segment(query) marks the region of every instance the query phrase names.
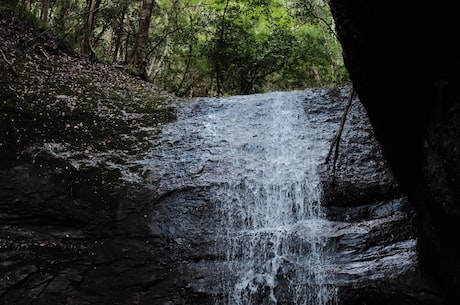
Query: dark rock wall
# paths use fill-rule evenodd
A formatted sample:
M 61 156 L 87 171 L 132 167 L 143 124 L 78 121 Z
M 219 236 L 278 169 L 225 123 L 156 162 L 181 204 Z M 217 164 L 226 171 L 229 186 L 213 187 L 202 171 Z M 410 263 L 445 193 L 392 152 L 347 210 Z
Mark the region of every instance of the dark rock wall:
M 60 154 L 58 150 L 35 150 L 31 156 L 16 160 L 14 165 L 0 169 L 0 304 L 11 305 L 48 304 L 155 305 L 176 304 L 199 305 L 213 304 L 222 293 L 219 271 L 226 256 L 222 252 L 223 247 L 216 247 L 216 234 L 222 224 L 218 207 L 223 193 L 219 169 L 220 162 L 210 162 L 203 154 L 214 142 L 197 144 L 202 138 L 195 125 L 207 108 L 196 100 L 181 105 L 191 109 L 187 116 L 178 118 L 171 126 L 163 126 L 164 136 L 150 138 L 153 147 L 147 167 L 135 167 L 135 173 L 146 173 L 143 180 L 123 180 L 131 163 L 114 168 L 104 162 L 91 166 L 75 167 L 73 148 Z M 413 211 L 401 194 L 381 154 L 362 106 L 356 98 L 345 125 L 335 176 L 330 165 L 322 164 L 319 169 L 328 219 L 323 232 L 328 235 L 328 246 L 334 254 L 329 267 L 334 276 L 332 283 L 337 290 L 341 305 L 353 304 L 394 305 L 446 305 L 437 297 L 438 293 L 418 270 Z M 328 143 L 334 134 L 351 88 L 344 87 L 332 90 L 313 89 L 304 105 L 312 124 L 318 127 L 313 143 Z M 281 289 L 286 288 L 286 281 L 279 281 Z M 184 180 L 180 173 L 191 173 Z M 180 125 L 189 128 L 180 133 Z M 187 158 L 185 162 L 181 157 L 185 151 Z M 206 164 L 206 168 L 198 166 L 199 162 Z M 118 154 L 121 161 L 128 157 Z M 93 154 L 82 157 L 94 159 Z M 280 303 L 291 304 L 288 300 Z
M 455 39 L 458 29 L 458 17 L 454 2 L 444 1 L 434 3 L 414 1 L 389 1 L 331 0 L 330 5 L 335 19 L 340 40 L 343 46 L 345 62 L 356 90 L 369 116 L 377 138 L 402 190 L 407 193 L 418 214 L 420 225 L 419 253 L 422 266 L 437 282 L 451 304 L 458 304 L 460 297 L 460 253 L 458 243 L 460 228 L 460 140 L 460 120 L 459 89 L 460 48 Z

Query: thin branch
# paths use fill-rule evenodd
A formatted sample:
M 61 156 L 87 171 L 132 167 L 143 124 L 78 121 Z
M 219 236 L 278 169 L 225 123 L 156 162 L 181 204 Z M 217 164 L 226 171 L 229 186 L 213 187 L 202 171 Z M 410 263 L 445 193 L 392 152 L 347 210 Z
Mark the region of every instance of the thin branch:
M 310 15 L 314 18 L 317 19 L 322 22 L 335 37 L 337 40 L 338 38 L 336 31 L 332 28 L 334 27 L 324 18 L 315 13 L 312 3 L 311 5 L 309 2 L 305 8 Z
M 160 38 L 158 42 L 147 52 L 146 57 L 146 58 L 150 56 L 160 45 L 168 36 L 182 29 L 178 27 L 168 32 Z
M 84 10 L 84 11 L 71 14 L 68 15 L 63 18 L 59 19 L 60 22 L 77 17 L 78 17 L 101 10 L 101 11 L 104 9 L 109 7 L 109 5 L 104 5 L 106 6 L 101 6 L 95 9 Z M 32 40 L 32 42 L 36 41 L 37 40 L 44 35 L 53 30 L 57 27 L 57 24 L 51 26 L 50 27 L 43 31 Z
M 339 145 L 340 141 L 347 115 L 352 104 L 354 95 L 355 93 L 354 87 L 352 87 L 347 103 L 341 118 L 340 124 L 335 137 L 331 144 L 330 148 L 325 160 L 325 162 L 327 165 L 334 149 L 335 148 L 333 164 L 333 171 L 335 174 L 335 170 L 338 157 L 339 149 Z
M 14 75 L 18 77 L 20 76 L 14 67 L 12 62 L 8 60 L 2 49 L 0 47 L 0 52 L 4 61 L 8 66 Z
M 44 50 L 42 46 L 39 46 L 38 49 L 44 56 L 49 62 L 50 60 L 50 58 Z

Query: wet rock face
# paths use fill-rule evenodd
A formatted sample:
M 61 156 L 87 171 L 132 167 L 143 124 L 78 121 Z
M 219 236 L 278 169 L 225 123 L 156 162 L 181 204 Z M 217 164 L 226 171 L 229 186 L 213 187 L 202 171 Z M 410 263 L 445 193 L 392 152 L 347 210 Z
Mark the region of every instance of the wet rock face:
M 355 97 L 347 115 L 339 144 L 336 166 L 333 163 L 335 148 L 328 163 L 323 163 L 320 169 L 323 187 L 323 203 L 327 206 L 355 207 L 372 203 L 391 200 L 402 196 L 399 188 L 388 165 L 382 157 L 382 152 L 376 140 L 364 108 L 359 99 Z M 323 106 L 320 101 L 314 101 L 317 105 L 311 108 L 321 113 L 328 113 L 326 117 L 317 115 L 318 124 L 325 126 L 324 132 L 333 136 L 337 129 L 327 130 L 329 122 L 334 122 L 336 127 L 340 121 L 344 110 L 348 92 L 341 90 L 332 90 L 328 93 L 330 100 Z
M 411 266 L 409 262 L 418 259 L 414 249 L 417 237 L 416 219 L 412 208 L 400 189 L 387 162 L 383 159 L 381 148 L 377 141 L 365 110 L 359 99 L 355 99 L 348 113 L 340 143 L 338 160 L 334 171 L 332 164 L 323 164 L 320 168 L 323 187 L 323 202 L 327 207 L 328 219 L 338 222 L 337 235 L 332 242 L 336 252 L 336 271 L 338 275 L 336 284 L 339 288 L 340 305 L 371 304 L 375 305 L 386 304 L 443 304 L 434 288 L 416 266 Z M 330 119 L 338 124 L 347 97 L 345 92 L 333 90 L 328 95 L 332 98 L 325 106 L 319 101 L 314 101 L 318 106 L 312 108 L 328 114 L 328 118 L 320 123 L 325 126 Z M 397 262 L 398 270 L 390 269 L 391 262 Z M 325 118 L 318 116 L 318 121 Z
M 222 277 L 215 278 L 225 261 L 225 250 L 216 241 L 216 235 L 222 222 L 216 203 L 222 200 L 228 179 L 244 174 L 246 158 L 239 160 L 242 167 L 233 167 L 231 149 L 249 153 L 265 150 L 255 140 L 238 147 L 228 146 L 232 136 L 215 141 L 228 127 L 214 120 L 223 113 L 241 119 L 227 101 L 190 101 L 176 107 L 186 109 L 178 121 L 165 126 L 159 126 L 144 140 L 152 147 L 149 153 L 117 156 L 116 150 L 94 165 L 94 155 L 78 154 L 78 163 L 74 162 L 75 155 L 66 147 L 46 145 L 36 146 L 28 158 L 23 156 L 11 166 L 0 170 L 0 254 L 1 258 L 0 301 L 10 304 L 127 304 L 163 305 L 168 304 L 215 304 L 214 298 L 219 296 Z M 436 294 L 419 273 L 415 248 L 416 240 L 413 211 L 401 195 L 384 161 L 361 106 L 356 99 L 346 124 L 334 179 L 330 165 L 321 165 L 319 170 L 327 216 L 321 234 L 327 237 L 328 248 L 335 254 L 327 267 L 334 278 L 330 284 L 336 287 L 342 304 L 442 304 Z M 335 133 L 349 91 L 347 87 L 334 90 L 310 90 L 303 106 L 314 132 L 301 123 L 300 128 L 313 136 L 311 152 L 324 152 Z M 267 112 L 262 101 L 253 104 L 258 111 L 247 111 L 246 102 L 240 101 L 240 111 L 254 117 L 250 121 L 257 125 L 257 117 Z M 288 290 L 287 281 L 283 282 L 282 276 L 296 270 L 287 270 L 280 274 L 278 290 Z M 279 299 L 279 304 L 294 304 L 288 299 Z M 268 291 L 261 290 L 260 298 L 267 297 Z
M 435 4 L 391 1 L 377 2 L 342 0 L 332 0 L 330 4 L 336 21 L 338 32 L 344 51 L 344 58 L 357 92 L 366 109 L 378 140 L 397 180 L 415 208 L 420 220 L 419 254 L 423 268 L 430 273 L 443 290 L 446 297 L 453 305 L 460 301 L 460 254 L 457 242 L 460 229 L 460 148 L 459 135 L 460 97 L 458 72 L 460 65 L 458 55 L 460 48 L 452 39 L 456 32 L 456 15 L 453 3 L 445 1 Z

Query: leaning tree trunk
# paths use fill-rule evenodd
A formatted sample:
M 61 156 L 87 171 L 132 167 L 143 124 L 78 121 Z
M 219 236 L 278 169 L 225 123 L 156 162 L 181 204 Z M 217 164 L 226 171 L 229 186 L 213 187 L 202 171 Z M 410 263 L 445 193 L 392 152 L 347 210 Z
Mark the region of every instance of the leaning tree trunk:
M 114 39 L 112 41 L 113 50 L 112 57 L 114 62 L 117 62 L 118 60 L 119 55 L 122 43 L 123 29 L 125 22 L 125 18 L 128 8 L 128 4 L 127 2 L 123 2 L 122 4 L 121 2 L 119 9 L 119 13 L 117 22 L 114 35 Z
M 91 45 L 91 42 L 94 32 L 98 15 L 101 0 L 87 0 L 86 18 L 85 22 L 84 33 L 83 39 L 81 43 L 81 51 L 82 55 L 87 56 L 95 55 L 93 49 Z
M 222 49 L 225 37 L 225 30 L 226 14 L 229 7 L 230 2 L 231 1 L 227 0 L 226 5 L 222 14 L 221 22 L 219 32 L 219 36 L 217 40 L 215 45 L 214 56 L 214 65 L 216 81 L 216 85 L 217 95 L 220 96 L 222 95 L 222 69 L 220 61 L 222 59 L 221 57 Z
M 41 9 L 40 18 L 43 23 L 46 24 L 48 23 L 49 9 L 49 4 L 50 6 L 49 0 L 42 0 L 41 3 Z
M 155 5 L 155 0 L 144 0 L 141 9 L 140 8 L 139 26 L 134 45 L 129 58 L 128 62 L 134 69 L 139 75 L 145 75 L 146 63 L 146 50 L 148 41 L 149 33 L 149 29 L 151 21 L 152 12 Z
M 68 0 L 60 0 L 58 3 L 59 8 L 57 14 L 55 23 L 58 30 L 63 34 L 66 30 L 67 20 L 69 17 L 69 13 L 71 5 L 70 1 Z

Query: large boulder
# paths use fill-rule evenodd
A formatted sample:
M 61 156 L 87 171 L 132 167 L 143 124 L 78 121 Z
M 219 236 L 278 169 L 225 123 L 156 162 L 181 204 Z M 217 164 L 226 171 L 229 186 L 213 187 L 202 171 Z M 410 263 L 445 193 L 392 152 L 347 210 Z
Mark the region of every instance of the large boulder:
M 460 231 L 460 123 L 460 85 L 459 70 L 460 66 L 459 47 L 454 38 L 457 33 L 457 11 L 453 2 L 445 1 L 433 3 L 423 2 L 331 0 L 330 4 L 336 23 L 338 35 L 343 46 L 345 62 L 356 90 L 369 116 L 377 138 L 401 188 L 408 196 L 417 213 L 419 221 L 419 253 L 422 266 L 436 280 L 450 304 L 458 304 L 460 297 L 460 254 L 458 244 L 458 235 Z

